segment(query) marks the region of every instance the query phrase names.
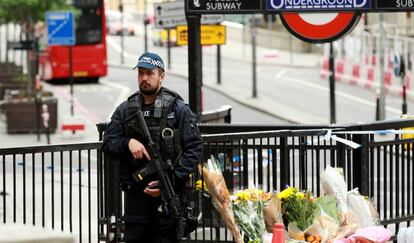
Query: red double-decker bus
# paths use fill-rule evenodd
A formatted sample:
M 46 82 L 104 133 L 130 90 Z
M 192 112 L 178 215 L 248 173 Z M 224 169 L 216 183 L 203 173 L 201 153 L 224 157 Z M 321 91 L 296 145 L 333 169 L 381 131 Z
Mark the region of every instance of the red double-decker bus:
M 76 0 L 73 5 L 77 10 L 75 13 L 76 43 L 72 48 L 72 62 L 73 78 L 85 80 L 92 82 L 98 82 L 99 78 L 107 75 L 106 29 L 105 13 L 103 0 Z M 39 72 L 41 80 L 52 81 L 67 80 L 70 78 L 69 63 L 70 50 L 69 46 L 47 46 L 46 36 L 44 37 L 40 48 L 39 61 Z

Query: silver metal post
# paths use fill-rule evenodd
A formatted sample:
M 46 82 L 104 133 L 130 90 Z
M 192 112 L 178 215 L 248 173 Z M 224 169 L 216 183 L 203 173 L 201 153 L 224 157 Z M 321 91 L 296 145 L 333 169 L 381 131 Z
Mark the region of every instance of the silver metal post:
M 385 62 L 384 58 L 385 42 L 385 38 L 384 19 L 384 15 L 383 13 L 379 13 L 380 28 L 379 41 L 379 49 L 378 53 L 379 57 L 380 83 L 379 106 L 379 120 L 384 120 L 386 116 L 385 111 L 385 95 L 384 74 L 384 68 Z

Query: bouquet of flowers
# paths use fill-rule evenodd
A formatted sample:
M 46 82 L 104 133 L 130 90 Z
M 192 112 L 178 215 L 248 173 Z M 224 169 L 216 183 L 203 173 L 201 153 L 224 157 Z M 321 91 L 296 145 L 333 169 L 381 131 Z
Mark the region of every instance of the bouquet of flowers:
M 200 182 L 198 183 L 200 188 L 205 191 L 208 187 L 208 193 L 210 194 L 212 202 L 224 221 L 227 227 L 232 234 L 235 242 L 242 243 L 240 231 L 236 224 L 234 216 L 230 199 L 230 195 L 223 176 L 219 165 L 216 161 L 212 155 L 211 158 L 203 165 L 199 165 L 199 170 L 203 177 L 207 188 Z
M 263 216 L 263 208 L 266 201 L 270 199 L 270 194 L 264 194 L 262 190 L 254 189 L 247 189 L 238 192 L 232 196 L 233 209 L 236 222 L 244 234 L 244 235 L 248 242 L 263 242 L 263 235 L 265 234 L 266 230 L 265 224 Z
M 304 232 L 313 224 L 315 218 L 318 213 L 318 207 L 313 198 L 309 192 L 306 193 L 298 191 L 298 189 L 293 187 L 289 187 L 284 190 L 278 194 L 278 198 L 282 201 L 282 211 L 284 219 L 288 221 L 288 235 L 297 240 L 305 240 L 305 236 Z

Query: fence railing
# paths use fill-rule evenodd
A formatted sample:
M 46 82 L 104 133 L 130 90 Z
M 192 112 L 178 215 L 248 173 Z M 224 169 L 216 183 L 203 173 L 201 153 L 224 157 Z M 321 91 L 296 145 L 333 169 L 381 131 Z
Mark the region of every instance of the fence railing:
M 250 126 L 239 126 L 219 125 L 219 129 L 233 130 L 234 133 L 204 135 L 205 149 L 205 160 L 212 154 L 221 162 L 227 184 L 230 188 L 235 190 L 252 186 L 259 187 L 266 191 L 282 190 L 287 185 L 309 190 L 318 195 L 322 193 L 320 182 L 320 175 L 328 165 L 342 168 L 349 190 L 358 187 L 361 194 L 369 196 L 377 207 L 381 223 L 392 231 L 395 236 L 401 227 L 407 227 L 414 222 L 414 192 L 413 188 L 414 166 L 414 158 L 413 138 L 404 138 L 398 129 L 414 126 L 413 120 L 393 122 L 379 122 L 371 124 L 334 127 L 329 128 L 337 131 L 337 137 L 359 144 L 360 148 L 352 148 L 330 137 L 326 137 L 327 129 L 314 129 L 300 130 L 296 127 L 285 130 L 254 132 L 238 132 L 242 131 L 253 131 Z M 214 231 L 214 221 L 207 217 L 204 223 Z M 215 230 L 214 239 L 227 239 L 225 234 L 220 235 Z M 414 133 L 413 129 L 407 133 Z M 205 129 L 210 130 L 208 125 Z
M 77 237 L 79 242 L 96 242 L 98 233 L 103 231 L 98 229 L 98 217 L 103 216 L 104 204 L 102 199 L 103 195 L 103 174 L 101 146 L 100 142 L 88 143 L 10 148 L 0 149 L 1 183 L 0 209 L 1 222 L 6 223 L 18 223 L 35 225 L 72 233 Z
M 318 195 L 322 194 L 320 175 L 328 165 L 342 167 L 349 189 L 358 187 L 361 193 L 372 198 L 379 212 L 381 222 L 388 227 L 396 234 L 401 227 L 409 226 L 414 220 L 414 192 L 413 188 L 414 166 L 414 157 L 413 138 L 403 138 L 401 134 L 378 130 L 414 127 L 414 120 L 394 122 L 384 122 L 365 125 L 328 127 L 318 126 L 306 126 L 278 127 L 279 130 L 263 131 L 263 126 L 216 125 L 217 131 L 223 131 L 219 134 L 204 134 L 204 160 L 214 155 L 221 164 L 228 187 L 233 191 L 251 186 L 259 187 L 266 191 L 280 190 L 289 185 L 309 190 Z M 100 142 L 90 143 L 0 149 L 0 189 L 3 193 L 0 197 L 0 216 L 3 223 L 13 222 L 36 225 L 71 232 L 77 236 L 80 241 L 94 242 L 101 240 L 117 242 L 121 237 L 122 194 L 118 185 L 116 160 L 102 155 Z M 208 199 L 199 192 L 195 192 L 193 201 L 196 213 L 202 215 L 199 228 L 189 236 L 189 242 L 204 242 L 213 241 L 228 242 L 233 241 Z M 327 136 L 328 129 L 332 129 L 337 137 L 360 144 L 360 148 L 352 148 L 332 136 Z M 214 132 L 214 126 L 202 126 L 200 130 L 207 129 Z M 196 172 L 195 180 L 201 178 Z

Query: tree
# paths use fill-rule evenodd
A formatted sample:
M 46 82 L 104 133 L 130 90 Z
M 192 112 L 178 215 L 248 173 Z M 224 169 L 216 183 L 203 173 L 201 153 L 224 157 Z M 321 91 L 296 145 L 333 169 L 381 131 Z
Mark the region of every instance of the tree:
M 34 25 L 39 21 L 44 20 L 46 11 L 56 9 L 64 9 L 68 8 L 65 0 L 0 0 L 0 23 L 3 22 L 3 23 L 12 22 L 19 23 L 23 28 L 26 34 L 26 37 L 32 38 L 34 35 Z
M 66 4 L 66 0 L 0 0 L 0 24 L 15 23 L 19 24 L 21 26 L 21 30 L 26 40 L 34 40 L 35 36 L 35 25 L 40 21 L 45 21 L 45 11 L 71 8 Z M 28 65 L 28 83 L 27 90 L 29 95 L 32 96 L 34 92 L 34 77 L 37 71 L 34 59 L 29 57 L 34 57 L 38 54 L 33 50 L 29 50 L 27 55 L 28 59 L 27 61 Z

